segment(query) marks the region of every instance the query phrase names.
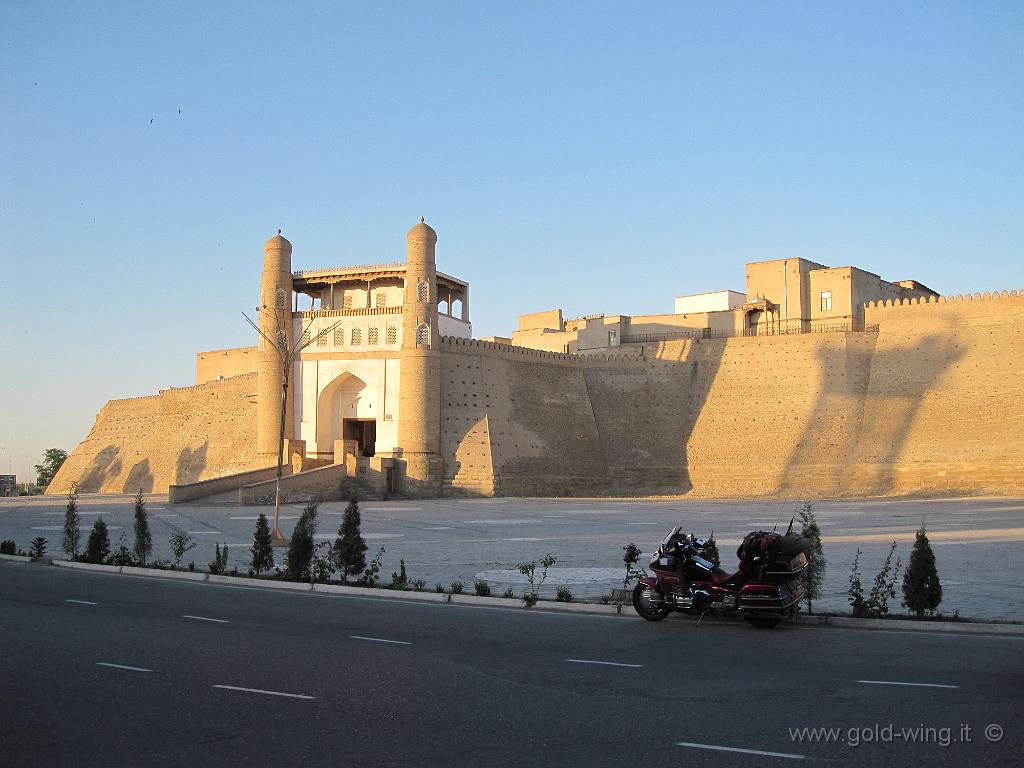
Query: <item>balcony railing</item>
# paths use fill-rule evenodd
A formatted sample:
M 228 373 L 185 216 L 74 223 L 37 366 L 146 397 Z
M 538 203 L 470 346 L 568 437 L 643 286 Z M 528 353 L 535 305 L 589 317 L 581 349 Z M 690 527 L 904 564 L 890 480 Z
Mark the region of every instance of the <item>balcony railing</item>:
M 292 317 L 306 319 L 368 316 L 377 315 L 400 315 L 402 312 L 402 306 L 392 306 L 348 309 L 337 310 L 331 309 L 294 312 Z

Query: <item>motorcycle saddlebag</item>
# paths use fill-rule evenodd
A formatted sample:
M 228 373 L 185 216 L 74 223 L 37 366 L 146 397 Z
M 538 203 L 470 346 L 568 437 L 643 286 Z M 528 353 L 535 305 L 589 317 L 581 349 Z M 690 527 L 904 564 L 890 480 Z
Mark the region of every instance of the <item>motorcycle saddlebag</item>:
M 754 615 L 780 616 L 785 614 L 798 603 L 803 596 L 802 582 L 797 579 L 780 584 L 771 584 L 760 582 L 747 583 L 740 591 L 738 602 L 739 610 L 743 613 Z

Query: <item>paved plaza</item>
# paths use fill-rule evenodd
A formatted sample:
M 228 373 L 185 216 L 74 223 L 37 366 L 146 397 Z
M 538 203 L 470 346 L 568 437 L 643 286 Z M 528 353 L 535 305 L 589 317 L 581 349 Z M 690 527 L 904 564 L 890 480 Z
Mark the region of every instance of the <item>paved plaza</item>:
M 410 580 L 423 579 L 430 588 L 460 580 L 471 593 L 475 579 L 485 579 L 499 595 L 508 585 L 521 592 L 524 582 L 515 565 L 553 554 L 557 559 L 543 590 L 550 595 L 558 585 L 568 586 L 577 598 L 598 598 L 622 583 L 622 547 L 633 541 L 648 555 L 672 526 L 681 525 L 701 535 L 716 534 L 725 568 L 735 567 L 735 547 L 746 533 L 753 529 L 784 530 L 800 502 L 772 500 L 707 501 L 703 500 L 596 498 L 538 498 L 446 499 L 366 501 L 360 504 L 368 559 L 384 546 L 381 575 L 385 584 L 404 558 Z M 979 619 L 1020 620 L 1024 577 L 1016 566 L 1024 560 L 1024 499 L 998 498 L 833 500 L 813 504 L 823 533 L 828 568 L 821 610 L 848 611 L 846 592 L 854 554 L 861 548 L 861 576 L 869 585 L 895 539 L 898 554 L 906 565 L 916 528 L 925 520 L 936 557 L 944 592 L 941 612 Z M 259 512 L 272 516 L 274 508 L 195 504 L 169 505 L 165 496 L 153 495 L 147 501 L 156 558 L 170 558 L 168 539 L 173 532 L 184 531 L 198 544 L 184 559 L 202 569 L 212 560 L 215 543 L 229 545 L 229 565 L 246 572 L 251 538 Z M 65 499 L 58 497 L 0 499 L 0 539 L 13 539 L 24 549 L 36 535 L 48 538 L 50 553 L 59 556 Z M 92 522 L 101 514 L 109 527 L 114 547 L 122 533 L 131 546 L 133 499 L 127 496 L 82 496 L 79 500 L 84 541 Z M 346 503 L 322 503 L 317 540 L 333 541 Z M 301 512 L 301 504 L 282 507 L 282 529 L 288 533 Z M 892 612 L 903 612 L 899 596 L 890 605 Z M 285 552 L 275 551 L 279 566 Z

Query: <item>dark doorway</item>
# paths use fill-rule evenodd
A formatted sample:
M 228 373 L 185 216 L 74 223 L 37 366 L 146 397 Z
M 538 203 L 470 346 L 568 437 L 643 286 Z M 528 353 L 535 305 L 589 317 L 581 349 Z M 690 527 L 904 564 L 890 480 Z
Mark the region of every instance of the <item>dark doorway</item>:
M 343 419 L 343 432 L 345 441 L 356 441 L 358 455 L 370 457 L 375 455 L 376 423 L 374 419 Z

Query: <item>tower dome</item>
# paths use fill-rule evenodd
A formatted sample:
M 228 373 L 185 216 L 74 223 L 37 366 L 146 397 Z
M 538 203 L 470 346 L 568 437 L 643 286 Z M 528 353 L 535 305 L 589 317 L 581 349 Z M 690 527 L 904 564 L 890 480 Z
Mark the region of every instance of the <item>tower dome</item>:
M 430 226 L 426 224 L 422 216 L 420 222 L 413 226 L 408 232 L 407 237 L 407 241 L 428 241 L 436 244 L 437 238 L 436 232 Z
M 279 228 L 277 233 L 266 241 L 264 248 L 264 270 L 278 270 L 290 272 L 290 259 L 292 252 L 292 243 L 281 235 L 281 231 Z

